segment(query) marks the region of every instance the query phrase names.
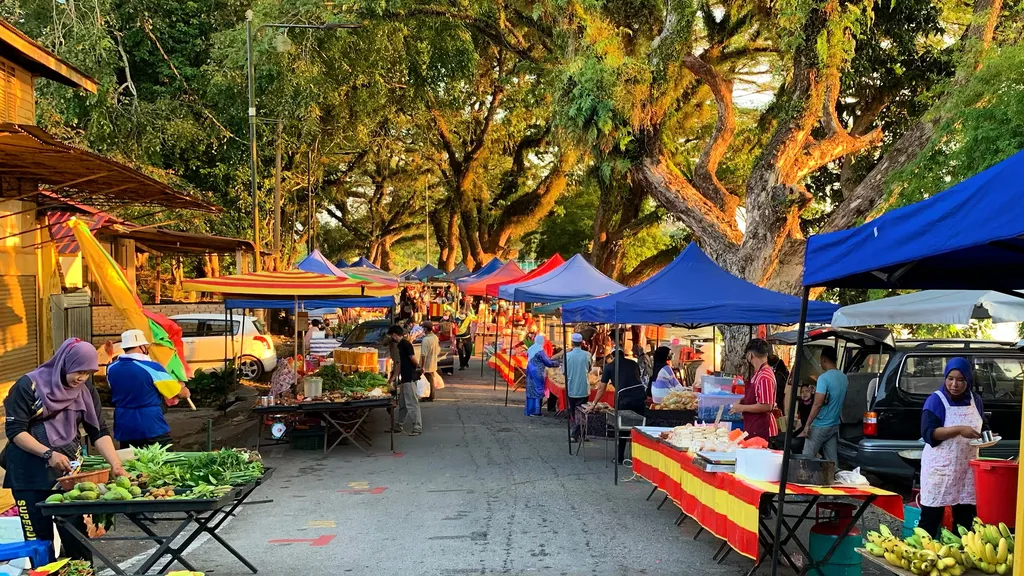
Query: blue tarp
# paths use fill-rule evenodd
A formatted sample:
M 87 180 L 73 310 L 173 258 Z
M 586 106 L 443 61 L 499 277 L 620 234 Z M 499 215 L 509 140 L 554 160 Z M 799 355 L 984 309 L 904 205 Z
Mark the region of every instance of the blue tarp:
M 585 258 L 577 254 L 559 266 L 545 274 L 523 282 L 504 285 L 499 288 L 499 297 L 505 300 L 530 303 L 548 303 L 583 298 L 589 298 L 618 292 L 626 288 L 595 269 Z
M 393 296 L 379 297 L 329 298 L 299 298 L 299 309 L 310 310 L 322 308 L 391 308 L 396 301 Z M 232 309 L 283 309 L 292 310 L 295 306 L 294 299 L 272 298 L 265 299 L 251 298 L 225 299 L 226 307 Z
M 382 270 L 376 266 L 370 261 L 364 257 L 360 257 L 354 262 L 348 266 L 355 267 L 365 267 L 377 270 Z
M 694 327 L 722 324 L 756 325 L 763 324 L 794 324 L 800 319 L 801 298 L 764 289 L 730 274 L 718 266 L 692 242 L 673 262 L 646 281 L 636 286 L 606 297 L 565 304 L 562 308 L 562 322 L 594 322 L 624 324 L 675 325 Z M 839 306 L 822 302 L 809 302 L 808 317 L 809 321 L 828 322 Z
M 503 266 L 505 264 L 498 258 L 493 258 L 480 269 L 473 273 L 462 277 L 456 280 L 456 284 L 460 288 L 473 283 L 477 280 L 493 273 Z
M 1024 152 L 1019 152 L 1002 162 L 928 199 L 887 213 L 857 228 L 809 237 L 807 245 L 803 279 L 804 285 L 861 288 L 909 288 L 1015 290 L 1024 287 Z
M 443 271 L 430 264 L 426 264 L 426 265 L 416 270 L 410 277 L 411 279 L 420 280 L 429 280 L 445 274 Z
M 319 250 L 315 249 L 311 253 L 298 264 L 297 268 L 304 271 L 322 274 L 330 276 L 344 277 L 345 275 L 334 265 L 327 260 Z

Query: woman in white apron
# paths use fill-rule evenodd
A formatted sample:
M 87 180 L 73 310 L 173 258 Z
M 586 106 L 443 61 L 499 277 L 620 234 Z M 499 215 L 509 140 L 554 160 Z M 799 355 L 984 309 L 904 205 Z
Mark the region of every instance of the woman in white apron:
M 976 515 L 974 477 L 968 462 L 978 457 L 978 449 L 970 445 L 971 440 L 980 438 L 983 425 L 983 408 L 980 396 L 972 391 L 972 366 L 966 359 L 958 357 L 949 360 L 945 368 L 945 380 L 941 387 L 926 400 L 922 413 L 922 437 L 925 443 L 922 461 L 920 501 L 921 512 L 920 527 L 937 537 L 946 507 L 952 506 L 954 525 L 962 525 L 968 528 Z

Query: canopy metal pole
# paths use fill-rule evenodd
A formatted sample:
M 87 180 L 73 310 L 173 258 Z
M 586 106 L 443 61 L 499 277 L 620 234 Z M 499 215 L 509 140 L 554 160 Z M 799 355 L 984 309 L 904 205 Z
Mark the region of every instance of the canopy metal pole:
M 298 313 L 298 301 L 297 294 L 294 298 L 294 316 L 293 314 L 294 322 L 294 344 L 293 357 L 299 357 L 299 336 Z M 296 369 L 297 373 L 299 369 L 297 365 Z M 302 367 L 304 370 L 304 361 Z
M 480 373 L 482 378 L 484 374 L 484 368 L 486 363 L 484 359 L 485 352 L 484 348 L 486 332 L 481 332 L 481 326 L 486 326 L 487 312 L 488 309 L 485 307 L 485 313 L 477 317 L 477 332 L 480 336 L 481 342 L 480 352 L 481 360 Z M 475 349 L 475 335 L 472 340 L 473 345 Z M 480 311 L 478 306 L 477 311 L 478 313 Z M 496 383 L 494 388 L 496 391 Z
M 712 337 L 711 341 L 712 357 L 712 373 L 717 373 L 716 365 L 717 363 L 717 349 L 716 326 L 712 324 Z
M 621 388 L 619 377 L 619 372 L 620 364 L 619 360 L 620 356 L 625 355 L 620 342 L 624 344 L 622 340 L 621 325 L 616 324 L 616 328 L 614 334 L 613 345 L 614 363 L 613 372 L 614 376 L 613 381 L 614 396 L 615 400 L 614 427 L 615 442 L 613 458 L 614 460 L 614 484 L 617 485 L 618 481 L 618 451 L 620 439 L 619 422 L 619 417 L 620 397 L 619 392 Z M 616 354 L 615 348 L 620 348 Z M 600 400 L 595 398 L 595 403 Z
M 569 350 L 566 345 L 567 335 L 567 325 L 562 321 L 563 353 L 563 357 L 562 361 L 565 386 L 565 403 L 567 418 L 567 430 L 569 450 L 569 454 L 572 455 L 572 437 L 571 430 L 574 413 L 571 409 L 568 393 L 568 384 L 567 356 Z
M 222 370 L 226 369 L 228 357 L 228 339 L 225 333 L 224 344 L 223 363 Z M 229 322 L 228 301 L 225 297 L 224 306 L 225 304 L 224 313 L 224 320 L 226 326 Z M 198 336 L 198 330 L 197 333 Z
M 810 292 L 810 288 L 804 287 L 797 335 L 796 352 L 791 381 L 791 395 L 788 403 L 786 431 L 784 437 L 782 469 L 779 486 L 779 497 L 775 531 L 776 535 L 782 534 L 784 513 L 785 492 L 791 454 L 791 438 L 794 427 L 794 419 L 802 359 L 802 352 Z M 781 538 L 774 538 L 771 571 L 771 576 L 777 576 L 779 565 Z
M 493 386 L 493 390 L 496 391 L 497 374 L 498 362 L 497 358 L 499 338 L 499 326 L 497 320 L 497 304 L 496 306 L 496 313 L 494 317 L 495 331 L 494 350 L 492 354 L 492 359 L 494 363 Z M 481 371 L 483 374 L 483 366 L 481 366 Z
M 509 365 L 513 380 L 513 384 L 515 381 L 515 368 L 512 361 L 512 356 L 511 352 L 513 347 L 514 329 L 514 319 L 510 327 L 509 346 L 507 350 L 507 354 Z M 511 386 L 506 381 L 505 392 L 505 406 L 508 407 L 509 389 Z M 510 315 L 514 318 L 515 302 L 514 297 L 511 302 L 512 306 L 512 312 Z M 528 380 L 525 386 L 529 386 Z

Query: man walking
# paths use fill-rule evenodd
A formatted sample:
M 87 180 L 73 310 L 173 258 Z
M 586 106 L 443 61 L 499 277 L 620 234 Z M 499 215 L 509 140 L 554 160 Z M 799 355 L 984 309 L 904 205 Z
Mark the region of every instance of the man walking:
M 414 436 L 420 435 L 422 430 L 422 422 L 418 394 L 415 386 L 419 376 L 419 367 L 416 361 L 414 347 L 405 337 L 405 331 L 400 325 L 392 325 L 388 331 L 389 336 L 396 345 L 398 356 L 394 361 L 397 365 L 399 402 L 399 415 L 392 431 L 399 433 L 403 432 L 404 423 L 408 417 L 412 417 L 413 425 L 412 430 L 409 435 Z
M 425 377 L 429 384 L 430 388 L 429 396 L 424 400 L 428 401 L 433 401 L 435 397 L 435 386 L 438 361 L 440 350 L 439 338 L 434 331 L 433 323 L 428 320 L 422 323 L 424 335 L 421 341 L 421 349 L 420 356 L 421 366 Z
M 141 330 L 128 330 L 122 334 L 121 346 L 124 352 L 107 368 L 107 379 L 114 408 L 114 437 L 120 444 L 122 448 L 135 447 L 141 448 L 157 443 L 166 445 L 171 443 L 170 430 L 163 413 L 162 400 L 166 397 L 168 405 L 176 404 L 178 398 L 184 399 L 190 396 L 189 389 L 167 373 L 163 367 L 148 356 L 149 344 Z
M 837 444 L 841 413 L 847 389 L 848 379 L 837 367 L 837 354 L 834 348 L 822 348 L 820 363 L 824 371 L 817 379 L 813 404 L 807 419 L 809 425 L 805 425 L 799 436 L 806 438 L 803 450 L 803 455 L 816 457 L 820 449 L 825 459 L 838 463 Z
M 749 341 L 744 350 L 746 360 L 754 368 L 754 374 L 749 385 L 745 386 L 745 394 L 743 399 L 732 406 L 729 413 L 742 414 L 744 429 L 750 437 L 759 437 L 771 443 L 778 434 L 778 426 L 775 413 L 776 384 L 774 372 L 768 361 L 770 346 L 764 339 L 756 338 Z
M 571 338 L 572 344 L 572 350 L 565 356 L 566 374 L 566 391 L 568 399 L 567 405 L 569 417 L 572 424 L 571 436 L 573 441 L 578 441 L 580 432 L 580 426 L 577 416 L 577 409 L 588 401 L 590 389 L 588 376 L 592 366 L 591 355 L 583 349 L 583 335 L 579 333 L 574 333 Z

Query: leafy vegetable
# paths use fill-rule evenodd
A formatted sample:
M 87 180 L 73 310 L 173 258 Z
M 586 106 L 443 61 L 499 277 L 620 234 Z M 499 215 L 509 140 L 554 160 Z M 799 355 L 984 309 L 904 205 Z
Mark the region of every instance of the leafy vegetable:
M 316 376 L 322 378 L 324 392 L 340 392 L 347 393 L 366 392 L 378 387 L 387 386 L 387 379 L 374 372 L 357 372 L 353 374 L 343 374 L 334 363 L 323 366 L 316 372 Z
M 136 459 L 125 462 L 125 469 L 130 472 L 147 475 L 149 486 L 154 487 L 166 486 L 193 487 L 204 485 L 241 485 L 254 481 L 263 475 L 263 466 L 256 453 L 226 449 L 215 452 L 207 452 L 194 455 L 177 454 L 168 451 L 162 446 L 153 446 L 143 449 L 136 449 Z

